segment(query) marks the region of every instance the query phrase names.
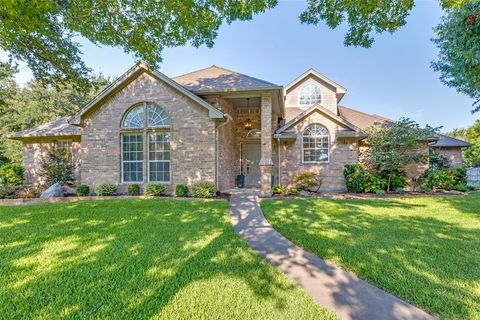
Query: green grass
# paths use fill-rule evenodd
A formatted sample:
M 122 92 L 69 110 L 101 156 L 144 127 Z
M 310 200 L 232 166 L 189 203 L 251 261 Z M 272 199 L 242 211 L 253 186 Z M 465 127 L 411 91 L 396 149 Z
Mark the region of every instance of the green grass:
M 223 201 L 202 202 L 157 200 L 117 200 L 111 201 L 83 202 L 9 207 L 0 207 L 0 319 L 251 319 L 329 319 L 333 316 L 314 303 L 304 292 L 287 280 L 285 276 L 262 260 L 234 233 L 228 218 L 228 204 Z
M 352 271 L 362 278 L 432 313 L 447 319 L 480 319 L 480 192 L 464 197 L 442 197 L 364 200 L 338 200 L 316 199 L 274 200 L 264 201 L 260 204 L 268 220 L 276 229 L 298 245 L 319 256 L 336 263 Z

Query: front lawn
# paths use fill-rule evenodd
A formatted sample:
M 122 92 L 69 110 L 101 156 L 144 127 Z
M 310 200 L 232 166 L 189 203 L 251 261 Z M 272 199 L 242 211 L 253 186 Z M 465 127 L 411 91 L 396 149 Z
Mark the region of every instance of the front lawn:
M 6 207 L 0 207 L 0 319 L 181 319 L 325 319 L 333 317 L 318 306 L 301 290 L 290 282 L 279 272 L 250 250 L 234 232 L 228 220 L 228 203 L 221 201 L 204 202 L 155 200 L 114 200 L 105 201 Z
M 480 192 L 469 196 L 364 200 L 336 200 L 318 199 L 272 200 L 264 201 L 260 204 L 268 220 L 276 229 L 298 245 L 319 256 L 336 263 L 352 271 L 362 278 L 432 313 L 447 319 L 480 319 Z

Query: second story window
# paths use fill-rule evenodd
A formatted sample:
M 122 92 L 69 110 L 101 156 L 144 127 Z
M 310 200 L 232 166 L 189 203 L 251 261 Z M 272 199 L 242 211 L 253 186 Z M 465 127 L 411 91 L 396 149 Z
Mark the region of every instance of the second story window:
M 310 106 L 321 102 L 321 94 L 320 89 L 317 85 L 311 84 L 302 87 L 300 91 L 299 98 L 299 104 L 303 106 Z

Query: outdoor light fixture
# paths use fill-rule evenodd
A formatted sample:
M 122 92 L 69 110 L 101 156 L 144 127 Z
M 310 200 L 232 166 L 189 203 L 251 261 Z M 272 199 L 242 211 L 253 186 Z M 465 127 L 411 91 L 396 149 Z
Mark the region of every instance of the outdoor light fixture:
M 252 127 L 252 122 L 250 118 L 246 118 L 248 119 L 244 122 L 244 126 L 245 130 L 250 130 Z M 249 102 L 250 98 L 247 98 L 247 105 L 248 113 L 250 113 Z

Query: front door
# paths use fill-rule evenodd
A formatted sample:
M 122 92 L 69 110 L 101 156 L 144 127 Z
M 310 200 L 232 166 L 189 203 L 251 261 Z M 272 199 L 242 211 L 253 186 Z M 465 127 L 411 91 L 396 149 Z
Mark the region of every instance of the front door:
M 259 166 L 261 155 L 261 147 L 260 143 L 247 143 L 245 146 L 246 177 L 246 187 L 259 187 L 261 181 L 260 166 Z

